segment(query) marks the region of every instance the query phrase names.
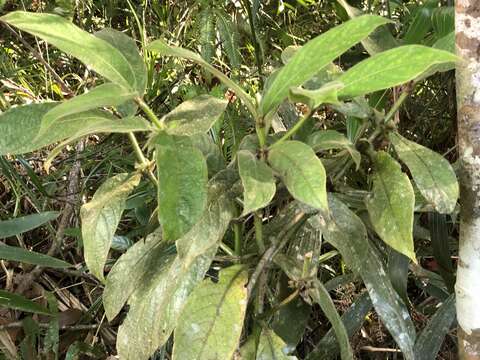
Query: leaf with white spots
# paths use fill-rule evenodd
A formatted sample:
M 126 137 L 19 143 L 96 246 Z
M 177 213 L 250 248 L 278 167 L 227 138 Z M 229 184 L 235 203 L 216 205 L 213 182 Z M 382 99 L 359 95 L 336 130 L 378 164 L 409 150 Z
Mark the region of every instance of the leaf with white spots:
M 416 261 L 414 249 L 413 234 L 413 217 L 415 201 L 415 196 L 413 188 L 407 175 L 402 172 L 399 164 L 386 152 L 381 151 L 377 153 L 375 161 L 375 167 L 373 175 L 373 189 L 366 201 L 366 205 L 372 225 L 377 233 L 383 241 L 394 249 L 408 257 L 414 261 Z
M 391 133 L 390 138 L 400 159 L 406 164 L 420 192 L 427 201 L 432 204 L 436 211 L 443 214 L 453 213 L 459 194 L 459 185 L 454 171 L 449 162 L 440 155 L 429 149 L 416 143 L 406 139 L 397 133 Z
M 288 355 L 291 351 L 281 338 L 273 331 L 269 329 L 264 328 L 261 333 L 258 344 L 256 360 L 297 360 L 297 357 Z
M 217 284 L 207 278 L 191 294 L 179 318 L 174 337 L 173 360 L 193 359 L 200 360 L 216 360 L 231 359 L 238 345 L 242 331 L 247 302 L 246 284 L 248 279 L 248 274 L 243 266 L 235 265 L 221 270 Z

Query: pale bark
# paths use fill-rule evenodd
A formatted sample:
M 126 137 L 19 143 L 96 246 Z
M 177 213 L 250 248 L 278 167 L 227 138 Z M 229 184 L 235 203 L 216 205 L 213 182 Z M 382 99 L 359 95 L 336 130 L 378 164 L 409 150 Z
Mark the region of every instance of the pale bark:
M 455 17 L 457 54 L 461 59 L 457 65 L 456 77 L 457 86 L 458 124 L 459 155 L 461 164 L 460 182 L 462 187 L 460 196 L 461 210 L 459 260 L 457 273 L 456 292 L 457 316 L 459 327 L 458 335 L 459 353 L 460 360 L 480 360 L 480 0 L 457 0 Z

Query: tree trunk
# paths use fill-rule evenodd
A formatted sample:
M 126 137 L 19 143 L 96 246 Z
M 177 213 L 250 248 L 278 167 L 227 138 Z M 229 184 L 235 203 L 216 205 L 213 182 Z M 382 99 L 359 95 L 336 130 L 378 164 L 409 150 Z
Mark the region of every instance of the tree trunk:
M 457 0 L 455 18 L 457 55 L 462 59 L 458 63 L 456 72 L 457 92 L 459 153 L 461 165 L 460 182 L 461 190 L 460 194 L 461 210 L 459 259 L 457 272 L 456 293 L 458 328 L 459 359 L 464 360 L 480 360 L 480 0 Z

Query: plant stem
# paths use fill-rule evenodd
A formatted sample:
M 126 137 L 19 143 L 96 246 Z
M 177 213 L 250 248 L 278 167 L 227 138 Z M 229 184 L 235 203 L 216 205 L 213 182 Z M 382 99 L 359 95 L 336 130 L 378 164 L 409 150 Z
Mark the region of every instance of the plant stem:
M 154 184 L 158 184 L 158 182 L 156 178 L 150 169 L 150 163 L 145 157 L 135 136 L 131 131 L 128 135 L 136 156 L 138 160 L 144 168 L 143 170 L 145 171 Z
M 387 114 L 384 119 L 384 124 L 388 124 L 393 117 L 407 98 L 409 94 L 409 92 L 405 91 L 401 93 L 401 94 L 397 101 L 395 102 L 390 110 Z
M 313 113 L 313 111 L 309 110 L 307 114 L 298 120 L 296 124 L 292 127 L 277 141 L 272 145 L 269 148 L 276 146 L 282 143 L 287 140 L 295 134 L 304 124 L 307 120 L 309 120 Z
M 263 238 L 263 230 L 262 225 L 263 227 L 262 220 L 262 212 L 260 211 L 254 214 L 254 219 L 255 237 L 259 252 L 259 253 L 263 254 L 265 251 L 265 246 Z
M 238 222 L 234 222 L 233 224 L 234 238 L 234 251 L 236 256 L 241 257 L 242 255 L 242 244 L 241 231 L 241 227 L 239 223 Z
M 136 98 L 135 100 L 144 113 L 145 113 L 151 122 L 159 129 L 164 129 L 165 126 L 163 122 L 158 119 L 158 118 L 149 106 L 140 98 Z

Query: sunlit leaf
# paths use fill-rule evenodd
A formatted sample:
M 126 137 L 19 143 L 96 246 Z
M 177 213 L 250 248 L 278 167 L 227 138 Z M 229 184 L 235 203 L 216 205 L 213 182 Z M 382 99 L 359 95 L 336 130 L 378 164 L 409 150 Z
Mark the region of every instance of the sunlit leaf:
M 278 73 L 273 80 L 263 98 L 260 105 L 260 112 L 263 116 L 276 107 L 288 96 L 289 88 L 301 85 L 308 80 L 320 70 L 342 54 L 354 45 L 366 37 L 379 26 L 390 21 L 381 17 L 370 15 L 366 15 L 358 17 L 332 29 L 308 42 L 293 55 L 288 62 Z
M 375 167 L 373 175 L 373 185 L 372 192 L 366 200 L 366 205 L 373 227 L 382 240 L 394 249 L 416 262 L 413 239 L 413 216 L 415 200 L 414 190 L 407 175 L 402 172 L 399 164 L 389 155 L 382 151 L 377 153 L 375 161 Z
M 241 177 L 244 190 L 244 204 L 243 215 L 262 208 L 269 204 L 276 192 L 276 187 L 273 172 L 266 163 L 257 159 L 254 154 L 246 150 L 237 152 L 237 158 L 240 176 Z
M 158 182 L 158 201 L 159 205 L 158 216 L 163 229 L 164 238 L 168 241 L 178 239 L 192 228 L 202 215 L 207 199 L 207 178 L 208 174 L 206 162 L 201 152 L 182 139 L 165 133 L 160 133 L 155 139 Z
M 226 100 L 219 99 L 208 95 L 201 95 L 190 100 L 184 101 L 176 108 L 166 115 L 162 119 L 167 124 L 167 131 L 169 134 L 176 135 L 190 136 L 198 134 L 203 134 L 207 132 L 221 116 L 225 110 L 228 103 Z
M 351 68 L 337 79 L 344 84 L 344 88 L 338 91 L 339 98 L 351 98 L 400 85 L 415 79 L 430 71 L 435 72 L 438 66 L 454 64 L 457 59 L 455 55 L 446 51 L 430 48 L 419 45 L 406 45 L 382 52 L 367 59 L 359 63 Z
M 440 155 L 429 149 L 416 143 L 406 139 L 397 133 L 391 133 L 390 138 L 401 161 L 405 163 L 409 169 L 414 181 L 424 198 L 440 213 L 452 213 L 456 205 L 459 194 L 459 185 L 454 170 L 448 161 Z
M 289 95 L 290 101 L 295 103 L 300 102 L 305 104 L 312 110 L 318 107 L 323 104 L 339 104 L 337 94 L 339 90 L 343 88 L 343 84 L 339 82 L 334 81 L 326 84 L 318 89 L 312 90 L 305 89 L 300 87 L 294 87 L 290 88 Z
M 320 160 L 309 146 L 297 141 L 286 141 L 281 144 L 272 148 L 269 152 L 268 161 L 273 169 L 278 172 L 287 188 L 294 198 L 311 206 L 324 211 L 328 210 L 326 190 L 326 175 L 325 170 Z
M 99 279 L 104 280 L 103 270 L 114 235 L 122 215 L 128 195 L 138 184 L 141 176 L 139 174 L 131 175 L 126 173 L 122 173 L 106 180 L 97 190 L 91 201 L 82 206 L 80 213 L 82 224 L 82 235 L 84 247 L 84 255 L 86 263 L 90 271 Z
M 15 218 L 8 220 L 0 221 L 0 239 L 9 237 L 13 236 L 29 231 L 57 218 L 60 213 L 53 211 L 49 211 L 36 214 L 27 215 L 22 217 Z
M 135 90 L 138 88 L 135 70 L 122 53 L 109 43 L 81 29 L 73 24 L 68 20 L 58 15 L 43 13 L 34 13 L 18 11 L 8 13 L 8 14 L 0 18 L 3 21 L 22 30 L 39 37 L 63 51 L 77 58 L 101 75 L 109 80 L 126 88 Z
M 219 280 L 215 283 L 208 279 L 204 280 L 191 294 L 178 320 L 178 324 L 175 330 L 173 353 L 173 360 L 194 359 L 200 360 L 221 359 L 231 359 L 238 345 L 242 331 L 247 302 L 246 284 L 249 276 L 242 265 L 236 265 L 219 271 Z

